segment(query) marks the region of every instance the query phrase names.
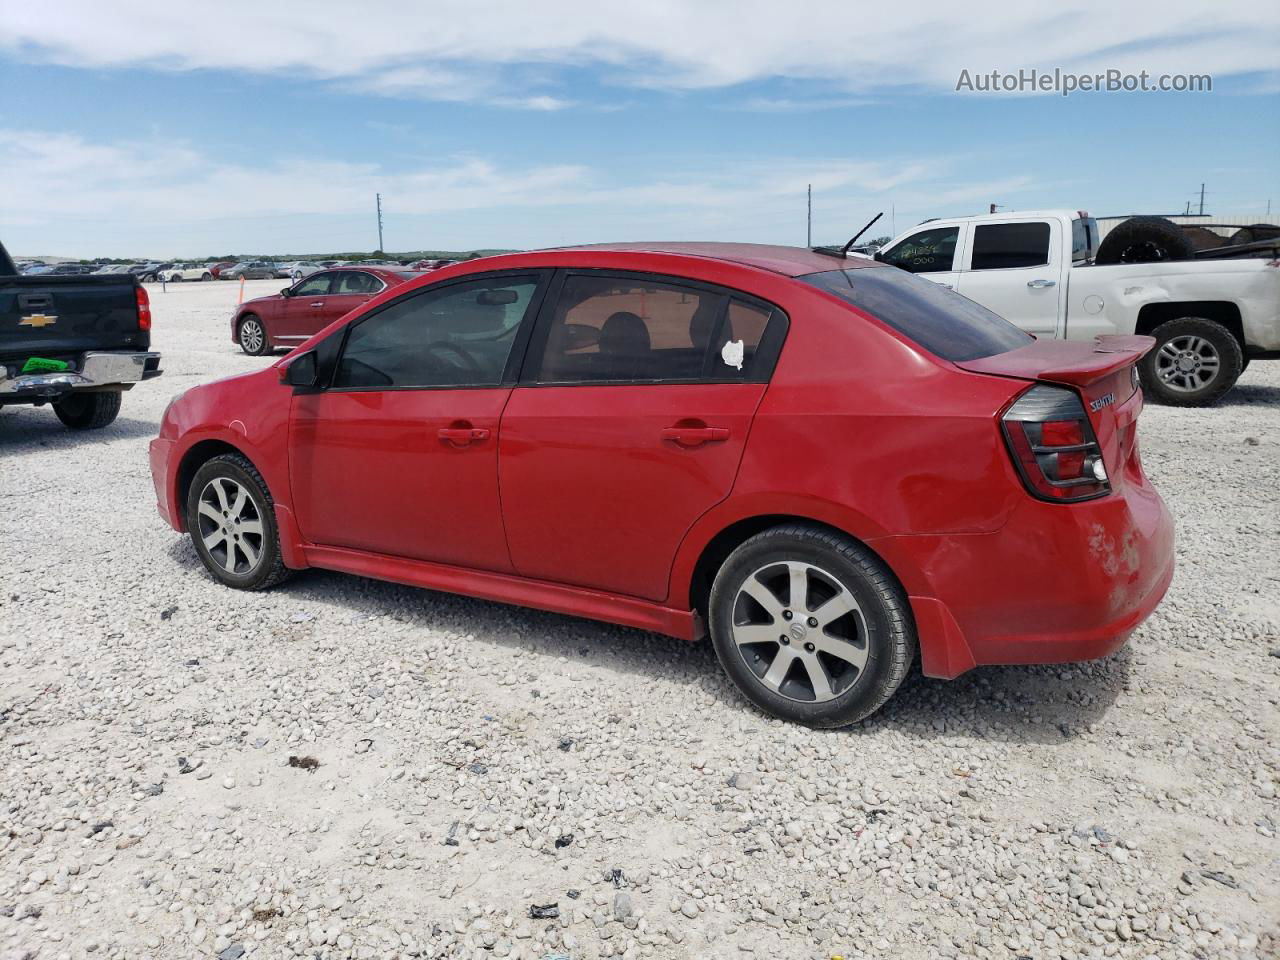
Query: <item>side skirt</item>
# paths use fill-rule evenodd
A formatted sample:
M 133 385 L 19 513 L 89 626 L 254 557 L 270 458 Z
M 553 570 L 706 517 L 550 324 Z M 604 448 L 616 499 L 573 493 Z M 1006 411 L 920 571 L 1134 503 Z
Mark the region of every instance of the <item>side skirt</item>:
M 695 616 L 693 611 L 675 609 L 637 599 L 537 580 L 337 547 L 306 545 L 303 550 L 307 565 L 413 586 L 624 625 L 688 640 L 695 639 Z

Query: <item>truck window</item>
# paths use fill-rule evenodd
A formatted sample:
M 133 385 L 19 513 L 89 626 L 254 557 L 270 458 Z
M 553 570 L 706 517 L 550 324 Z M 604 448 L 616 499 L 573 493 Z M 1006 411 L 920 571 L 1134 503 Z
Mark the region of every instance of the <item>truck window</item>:
M 1092 218 L 1079 218 L 1072 221 L 1072 262 L 1076 263 L 1093 259 L 1098 241 L 1098 230 L 1096 220 Z
M 882 261 L 912 273 L 925 273 L 953 270 L 954 256 L 959 234 L 959 226 L 930 228 L 920 231 L 904 239 L 880 256 Z
M 1047 222 L 981 224 L 975 227 L 971 270 L 981 270 L 1021 268 L 1044 265 L 1049 262 L 1050 226 Z

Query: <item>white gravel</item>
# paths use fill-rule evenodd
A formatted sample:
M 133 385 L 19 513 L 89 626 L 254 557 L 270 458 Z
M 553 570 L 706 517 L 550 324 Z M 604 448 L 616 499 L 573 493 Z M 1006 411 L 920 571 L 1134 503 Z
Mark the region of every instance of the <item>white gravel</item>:
M 722 676 L 708 646 L 313 570 L 264 595 L 220 588 L 155 513 L 145 447 L 170 396 L 199 382 L 264 365 L 231 345 L 227 323 L 238 287 L 208 282 L 152 291 L 164 376 L 127 393 L 121 418 L 103 434 L 69 434 L 47 409 L 9 408 L 0 421 L 0 958 L 384 957 L 628 958 L 1275 957 L 1280 949 L 1280 809 L 1277 804 L 1280 667 L 1280 363 L 1257 363 L 1218 409 L 1146 409 L 1140 430 L 1146 465 L 1179 520 L 1179 567 L 1169 598 L 1123 652 L 1104 662 L 1072 667 L 984 669 L 951 683 L 913 677 L 878 717 L 853 730 L 817 733 L 768 719 L 745 704 Z M 531 908 L 552 905 L 559 917 L 531 919 Z

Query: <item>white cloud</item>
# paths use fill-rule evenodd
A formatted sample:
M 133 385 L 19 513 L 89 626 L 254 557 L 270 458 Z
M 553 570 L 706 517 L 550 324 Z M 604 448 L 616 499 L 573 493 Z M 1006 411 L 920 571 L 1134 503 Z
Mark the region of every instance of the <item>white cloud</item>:
M 1010 72 L 1021 68 L 1211 73 L 1218 77 L 1255 73 L 1274 78 L 1280 27 L 1273 0 L 1221 0 L 1209 6 L 1193 0 L 1064 0 L 1051 4 L 925 2 L 905 10 L 891 4 L 834 6 L 815 0 L 798 0 L 781 9 L 770 0 L 651 0 L 623 5 L 584 0 L 548 0 L 538 4 L 447 0 L 415 5 L 396 0 L 368 0 L 358 6 L 311 0 L 222 0 L 215 10 L 134 0 L 76 0 L 55 4 L 0 0 L 0 49 L 36 61 L 79 67 L 143 66 L 159 69 L 276 72 L 347 83 L 384 95 L 476 101 L 551 110 L 576 99 L 562 67 L 596 67 L 611 84 L 673 89 L 719 88 L 778 78 L 813 82 L 815 96 L 831 98 L 902 86 L 951 91 L 961 70 Z
M 578 164 L 502 165 L 481 157 L 457 156 L 405 170 L 388 170 L 375 163 L 332 162 L 302 157 L 253 165 L 214 161 L 186 144 L 163 140 L 100 143 L 62 132 L 0 129 L 0 183 L 22 183 L 23 191 L 11 194 L 0 212 L 0 233 L 12 251 L 72 255 L 209 255 L 230 250 L 277 253 L 372 248 L 373 194 L 383 194 L 390 249 L 524 247 L 623 239 L 732 239 L 781 242 L 802 240 L 805 190 L 810 182 L 835 230 L 865 216 L 893 192 L 928 210 L 931 202 L 966 202 L 970 188 L 954 183 L 946 164 L 818 158 L 745 161 L 693 169 L 670 168 L 661 175 L 638 182 Z M 1002 184 L 998 199 L 1028 184 Z M 985 198 L 993 187 L 984 183 L 974 187 Z

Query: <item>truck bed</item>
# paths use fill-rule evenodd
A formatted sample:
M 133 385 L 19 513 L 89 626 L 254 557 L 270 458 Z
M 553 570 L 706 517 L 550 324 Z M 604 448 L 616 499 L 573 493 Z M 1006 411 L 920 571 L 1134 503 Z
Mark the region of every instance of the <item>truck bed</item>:
M 22 364 L 30 357 L 69 360 L 86 351 L 134 350 L 146 351 L 150 344 L 150 331 L 139 328 L 137 279 L 127 274 L 71 276 L 0 276 L 0 362 Z

